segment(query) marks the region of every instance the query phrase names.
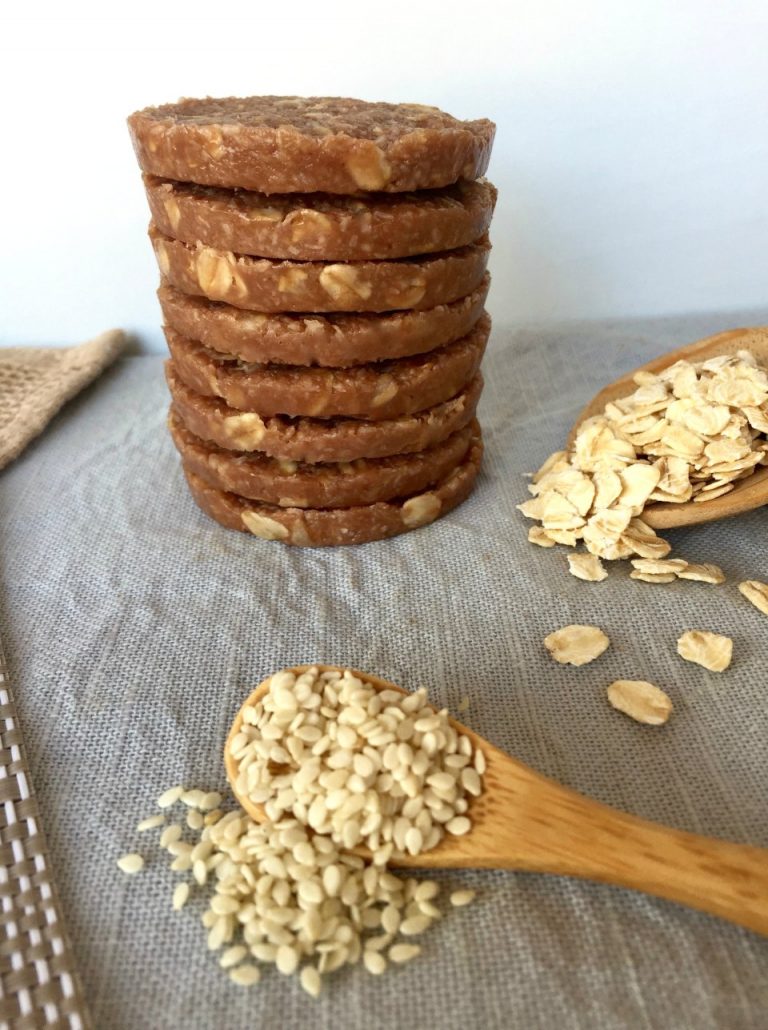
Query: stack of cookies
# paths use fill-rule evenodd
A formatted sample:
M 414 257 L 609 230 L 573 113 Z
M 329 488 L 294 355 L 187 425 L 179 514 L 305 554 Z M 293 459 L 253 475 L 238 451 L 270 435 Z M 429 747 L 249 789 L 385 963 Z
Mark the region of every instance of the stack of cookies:
M 159 295 L 171 357 L 165 370 L 172 400 L 168 424 L 193 496 L 200 507 L 224 526 L 300 546 L 352 544 L 386 538 L 436 520 L 469 496 L 479 468 L 483 445 L 475 413 L 482 386 L 479 367 L 491 328 L 484 304 L 489 285 L 487 232 L 495 201 L 495 189 L 480 177 L 488 164 L 494 129 L 488 120 L 461 122 L 433 108 L 330 98 L 259 97 L 193 100 L 137 112 L 128 119 L 152 214 L 150 235 L 162 276 Z

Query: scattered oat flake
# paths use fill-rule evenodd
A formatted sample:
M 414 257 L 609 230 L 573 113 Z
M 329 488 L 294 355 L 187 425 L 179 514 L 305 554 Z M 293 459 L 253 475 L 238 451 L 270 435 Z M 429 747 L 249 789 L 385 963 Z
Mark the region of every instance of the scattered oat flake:
M 595 555 L 588 553 L 584 554 L 581 553 L 568 555 L 569 572 L 577 578 L 585 581 L 596 582 L 604 580 L 608 577 L 608 573 L 602 564 L 600 558 Z
M 677 575 L 687 567 L 688 563 L 682 559 L 649 559 L 641 558 L 632 560 L 631 564 L 635 570 L 645 573 L 658 574 L 673 573 Z
M 608 700 L 613 707 L 639 722 L 651 725 L 660 725 L 666 723 L 672 711 L 672 702 L 664 691 L 647 681 L 617 680 L 610 684 L 607 693 Z
M 677 572 L 677 578 L 713 584 L 721 584 L 725 582 L 726 578 L 721 568 L 716 565 L 709 563 L 686 563 L 686 567 Z
M 741 582 L 738 586 L 739 591 L 748 600 L 760 611 L 764 614 L 768 616 L 768 584 L 758 581 L 753 580 Z
M 677 640 L 677 653 L 686 660 L 698 664 L 711 671 L 718 672 L 724 671 L 731 664 L 733 643 L 729 637 L 707 631 L 688 631 Z
M 562 664 L 568 664 L 579 666 L 586 664 L 596 659 L 608 648 L 610 641 L 606 634 L 600 629 L 594 626 L 574 624 L 562 628 L 548 635 L 544 640 L 544 644 L 554 660 Z
M 667 573 L 651 573 L 637 570 L 633 570 L 630 574 L 630 578 L 640 581 L 653 584 L 667 584 L 675 581 L 676 577 L 675 572 Z
M 529 529 L 528 538 L 530 543 L 546 548 L 551 548 L 555 546 L 555 542 L 545 529 L 540 526 L 534 526 Z

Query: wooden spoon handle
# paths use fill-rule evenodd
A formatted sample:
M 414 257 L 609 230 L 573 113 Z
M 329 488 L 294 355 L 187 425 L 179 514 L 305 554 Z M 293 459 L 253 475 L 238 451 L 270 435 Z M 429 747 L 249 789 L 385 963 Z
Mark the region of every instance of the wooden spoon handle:
M 633 817 L 592 800 L 532 773 L 523 808 L 516 817 L 512 808 L 506 827 L 498 827 L 495 865 L 576 876 L 627 887 L 681 903 L 728 920 L 768 936 L 768 850 L 692 834 Z M 516 789 L 515 805 L 523 800 Z

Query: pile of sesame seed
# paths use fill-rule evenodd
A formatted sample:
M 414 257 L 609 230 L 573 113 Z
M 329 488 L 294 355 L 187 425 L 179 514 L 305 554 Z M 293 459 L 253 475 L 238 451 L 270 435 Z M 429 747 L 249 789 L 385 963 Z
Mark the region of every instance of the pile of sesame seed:
M 180 822 L 165 823 L 165 816 L 153 816 L 138 823 L 140 832 L 163 826 L 159 844 L 171 855 L 171 870 L 192 876 L 175 886 L 170 903 L 176 912 L 184 907 L 196 889 L 205 894 L 209 903 L 201 917 L 210 951 L 220 951 L 219 964 L 238 986 L 252 986 L 260 980 L 262 964 L 272 964 L 284 975 L 298 974 L 302 988 L 314 998 L 321 992 L 323 977 L 346 965 L 361 963 L 370 974 L 381 975 L 390 964 L 400 965 L 420 955 L 421 947 L 413 940 L 427 930 L 442 914 L 435 902 L 441 887 L 436 881 L 403 878 L 340 849 L 329 837 L 313 833 L 294 819 L 258 824 L 240 810 L 224 814 L 218 807 L 205 812 L 193 807 L 187 814 L 187 827 L 198 835 L 195 844 L 183 839 L 185 830 Z M 175 787 L 159 798 L 165 808 L 196 795 L 198 803 L 219 796 Z M 138 873 L 145 863 L 139 854 L 119 858 L 117 865 L 126 873 Z M 452 906 L 464 906 L 474 899 L 474 891 L 465 888 L 449 895 Z
M 170 904 L 178 912 L 198 891 L 209 899 L 202 917 L 209 950 L 220 952 L 219 963 L 234 983 L 247 987 L 259 982 L 262 964 L 272 964 L 284 975 L 298 974 L 302 988 L 314 998 L 321 992 L 324 977 L 345 965 L 361 964 L 373 976 L 416 957 L 422 948 L 414 941 L 442 916 L 436 904 L 440 883 L 395 875 L 385 867 L 388 860 L 406 852 L 414 855 L 437 845 L 445 833 L 462 834 L 471 828 L 466 814 L 470 796 L 481 793 L 485 757 L 451 727 L 445 711 L 438 712 L 426 705 L 426 692 L 377 691 L 347 670 L 322 672 L 315 667 L 299 675 L 284 671 L 273 676 L 263 702 L 246 710 L 243 728 L 231 744 L 250 797 L 264 804 L 268 820 L 258 824 L 241 810 L 222 812 L 220 793 L 172 787 L 158 798 L 159 808 L 186 807 L 186 830 L 180 821 L 167 823 L 165 814 L 151 816 L 138 823 L 138 833 L 161 828 L 160 844 L 170 855 L 173 872 L 191 877 L 175 886 Z M 136 874 L 144 867 L 144 856 L 132 852 L 116 862 L 123 873 Z M 453 907 L 471 903 L 475 892 L 464 888 L 449 895 Z M 373 863 L 350 851 L 362 843 L 372 851 Z M 195 842 L 183 839 L 189 830 Z
M 257 705 L 245 707 L 242 729 L 231 741 L 230 751 L 238 766 L 237 791 L 261 805 L 272 822 L 291 816 L 347 850 L 364 843 L 379 866 L 406 854 L 414 856 L 437 846 L 446 833 L 459 836 L 470 831 L 469 800 L 481 793 L 485 759 L 468 737 L 455 732 L 445 710 L 437 712 L 427 704 L 425 689 L 407 695 L 395 690 L 379 690 L 347 670 L 320 671 L 316 666 L 298 675 L 288 670 L 272 676 L 267 694 Z

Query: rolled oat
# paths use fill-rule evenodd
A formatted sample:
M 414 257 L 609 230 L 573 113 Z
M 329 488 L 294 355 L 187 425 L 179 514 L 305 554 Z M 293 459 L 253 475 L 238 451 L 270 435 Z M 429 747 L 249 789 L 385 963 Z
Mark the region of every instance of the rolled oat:
M 686 660 L 698 664 L 711 671 L 720 672 L 728 668 L 732 659 L 733 642 L 729 637 L 707 631 L 688 631 L 677 640 L 677 653 Z
M 768 584 L 758 581 L 753 580 L 741 582 L 738 586 L 739 591 L 760 611 L 764 614 L 768 615 Z
M 609 639 L 605 633 L 597 627 L 586 625 L 575 624 L 567 626 L 548 635 L 543 642 L 545 646 L 555 660 L 562 664 L 569 664 L 579 666 L 589 663 L 601 655 L 608 647 L 610 643 Z
M 528 534 L 532 542 L 543 544 L 545 537 L 574 547 L 582 539 L 590 553 L 610 561 L 639 556 L 649 559 L 664 559 L 671 546 L 639 519 L 647 503 L 704 503 L 731 490 L 735 482 L 750 475 L 758 465 L 768 465 L 768 374 L 748 351 L 725 355 L 696 364 L 682 360 L 656 374 L 643 371 L 634 375 L 637 388 L 631 395 L 608 402 L 603 413 L 580 424 L 570 451 L 558 451 L 545 462 L 528 488 L 534 498 L 517 507 L 525 516 L 541 522 L 540 534 Z M 718 573 L 696 575 L 696 566 L 692 574 L 679 577 L 719 583 Z
M 666 723 L 672 711 L 672 702 L 664 691 L 647 681 L 617 680 L 608 686 L 607 697 L 612 706 L 635 720 L 650 725 L 660 725 Z

